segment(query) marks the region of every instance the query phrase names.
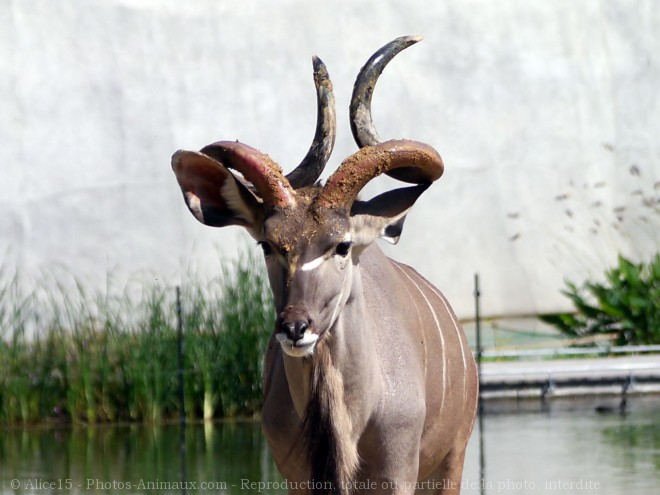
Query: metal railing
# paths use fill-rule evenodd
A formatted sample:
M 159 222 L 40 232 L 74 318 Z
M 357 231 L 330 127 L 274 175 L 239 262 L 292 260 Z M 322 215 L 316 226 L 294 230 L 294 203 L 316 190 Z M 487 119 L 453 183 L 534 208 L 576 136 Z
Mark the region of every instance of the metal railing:
M 605 356 L 610 355 L 639 354 L 660 353 L 660 345 L 637 345 L 635 346 L 602 346 L 591 348 L 577 348 L 567 347 L 553 348 L 531 349 L 486 349 L 481 351 L 481 358 L 509 358 L 532 357 L 582 356 L 594 355 Z M 477 350 L 473 354 L 477 357 Z

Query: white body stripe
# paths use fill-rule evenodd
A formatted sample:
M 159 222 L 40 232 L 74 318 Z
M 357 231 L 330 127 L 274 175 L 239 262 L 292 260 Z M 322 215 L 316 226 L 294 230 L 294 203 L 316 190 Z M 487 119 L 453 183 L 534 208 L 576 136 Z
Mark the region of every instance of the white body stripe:
M 442 294 L 437 289 L 424 279 L 422 279 L 427 287 L 441 300 L 447 311 L 447 312 L 452 320 L 461 348 L 461 352 L 464 370 L 463 377 L 463 395 L 465 400 L 467 397 L 467 374 L 466 345 L 465 341 L 463 339 L 462 333 L 459 329 L 459 325 L 448 303 Z
M 465 343 L 463 339 L 462 332 L 459 331 L 459 324 L 455 318 L 453 313 L 446 300 L 442 294 L 432 285 L 426 280 L 422 279 L 425 283 L 425 285 L 435 293 L 442 302 L 446 309 L 453 323 L 461 346 L 462 354 L 462 358 L 464 369 L 465 371 L 467 368 L 467 362 L 465 354 Z
M 421 289 L 405 270 L 397 264 L 393 263 L 410 281 L 420 293 L 427 304 L 433 316 L 439 334 L 442 347 L 442 363 L 443 375 L 442 379 L 443 383 L 440 409 L 441 411 L 444 403 L 447 382 L 447 369 L 446 348 L 444 339 L 436 313 L 431 303 Z

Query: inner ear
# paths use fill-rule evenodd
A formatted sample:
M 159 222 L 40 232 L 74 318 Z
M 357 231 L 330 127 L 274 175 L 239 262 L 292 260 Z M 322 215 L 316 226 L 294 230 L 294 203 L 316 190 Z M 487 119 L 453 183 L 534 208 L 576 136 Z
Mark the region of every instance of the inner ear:
M 351 232 L 352 242 L 357 245 L 367 245 L 377 238 L 381 238 L 393 244 L 397 243 L 401 234 L 407 213 L 421 194 L 428 188 L 430 184 L 422 184 L 416 186 L 396 189 L 377 196 L 367 201 L 354 201 L 351 210 Z
M 230 225 L 237 225 L 245 227 L 251 235 L 255 238 L 263 220 L 263 206 L 255 196 L 225 167 L 215 160 L 201 153 L 189 151 L 177 151 L 172 158 L 172 167 L 182 191 L 186 205 L 195 218 L 203 224 L 216 227 L 222 227 Z

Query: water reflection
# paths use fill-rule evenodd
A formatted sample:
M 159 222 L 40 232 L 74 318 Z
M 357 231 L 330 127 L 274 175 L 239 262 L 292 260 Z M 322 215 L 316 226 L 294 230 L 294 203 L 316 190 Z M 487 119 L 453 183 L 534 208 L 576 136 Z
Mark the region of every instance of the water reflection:
M 258 487 L 245 485 L 249 482 L 281 483 L 282 479 L 276 471 L 257 421 L 189 425 L 185 432 L 185 457 L 181 456 L 178 425 L 155 427 L 137 425 L 88 428 L 37 428 L 0 431 L 0 495 L 43 493 L 183 493 L 180 483 L 183 474 L 191 493 L 255 493 Z M 603 401 L 553 401 L 543 407 L 537 402 L 487 404 L 484 420 L 484 480 L 480 475 L 478 427 L 472 437 L 466 460 L 463 494 L 486 493 L 540 493 L 559 490 L 569 493 L 621 494 L 633 491 L 637 494 L 656 494 L 660 474 L 660 398 L 632 399 L 627 413 L 600 414 L 595 410 Z M 272 485 L 261 493 L 286 493 L 281 489 L 273 489 Z
M 554 492 L 573 493 L 596 493 L 600 495 L 619 495 L 623 493 L 657 495 L 660 482 L 660 396 L 630 399 L 625 413 L 619 413 L 619 397 L 572 400 L 553 398 L 545 403 L 534 401 L 487 403 L 483 435 L 485 466 L 483 483 L 479 485 L 479 467 L 477 462 L 479 431 L 475 432 L 470 442 L 464 479 L 473 483 L 465 493 L 497 493 L 520 494 Z
M 182 493 L 181 488 L 189 487 L 189 491 L 215 493 L 245 493 L 245 481 L 281 481 L 280 477 L 271 459 L 258 423 L 254 422 L 191 424 L 185 430 L 185 455 L 180 450 L 179 426 L 152 427 L 138 425 L 111 427 L 60 429 L 36 429 L 5 431 L 0 439 L 0 479 L 2 483 L 1 493 L 46 493 L 50 482 L 55 481 L 55 489 L 64 488 L 73 493 L 96 492 L 112 493 L 145 492 L 158 489 L 160 493 Z M 20 479 L 19 489 L 14 491 L 11 485 L 13 479 Z M 183 472 L 187 485 L 181 485 Z M 206 489 L 199 489 L 203 482 Z

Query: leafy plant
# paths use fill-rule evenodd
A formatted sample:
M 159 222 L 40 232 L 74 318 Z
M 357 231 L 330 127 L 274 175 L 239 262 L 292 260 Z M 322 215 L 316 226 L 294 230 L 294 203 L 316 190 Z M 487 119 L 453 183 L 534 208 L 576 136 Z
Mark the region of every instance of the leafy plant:
M 633 344 L 640 345 L 660 344 L 660 253 L 657 253 L 650 262 L 636 264 L 622 256 L 618 256 L 618 265 L 605 273 L 605 279 L 603 283 L 588 281 L 580 286 L 570 282 L 566 282 L 567 289 L 562 291 L 573 303 L 576 311 L 572 313 L 558 313 L 539 316 L 541 320 L 554 326 L 566 335 L 582 337 L 606 333 L 615 333 L 617 345 Z
M 46 275 L 28 294 L 18 275 L 9 273 L 0 262 L 0 424 L 31 423 L 49 420 L 83 423 L 131 421 L 162 422 L 179 416 L 177 319 L 174 288 L 149 278 L 141 284 L 137 294 L 127 286 L 118 293 L 111 286 L 92 294 L 78 281 L 66 277 L 64 281 Z M 256 255 L 244 255 L 234 264 L 224 264 L 222 276 L 209 280 L 191 273 L 181 288 L 184 362 L 184 398 L 186 413 L 190 419 L 253 415 L 261 409 L 262 399 L 261 386 L 262 358 L 273 324 L 274 310 L 261 262 Z

